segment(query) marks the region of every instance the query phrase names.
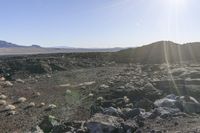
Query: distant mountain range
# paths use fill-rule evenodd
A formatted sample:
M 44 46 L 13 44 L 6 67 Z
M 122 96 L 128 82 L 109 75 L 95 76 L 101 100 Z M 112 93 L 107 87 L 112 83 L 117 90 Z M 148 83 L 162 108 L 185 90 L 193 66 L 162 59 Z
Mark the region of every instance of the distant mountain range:
M 169 41 L 161 41 L 135 48 L 120 48 L 96 49 L 74 48 L 69 47 L 63 48 L 47 48 L 41 47 L 38 45 L 27 46 L 23 46 L 3 41 L 0 41 L 0 55 L 10 55 L 31 54 L 37 54 L 58 53 L 68 53 L 99 52 L 112 52 L 110 53 L 109 53 L 109 58 L 117 62 L 126 63 L 134 63 L 151 64 L 172 63 L 195 63 L 200 62 L 200 42 L 196 42 L 184 44 L 179 44 Z M 108 55 L 105 54 L 105 56 L 108 56 Z
M 123 62 L 142 63 L 151 64 L 170 63 L 185 63 L 183 62 L 192 63 L 200 62 L 200 42 L 196 42 L 184 44 L 179 44 L 169 41 L 161 41 L 146 45 L 140 47 L 126 49 L 118 52 L 114 53 L 114 57 L 116 61 Z
M 4 41 L 0 41 L 0 48 L 7 48 L 16 47 L 20 47 L 20 46 L 15 44 Z
M 26 46 L 24 46 L 0 40 L 0 55 L 12 55 L 29 54 L 39 54 L 56 53 L 69 53 L 86 52 L 114 52 L 119 51 L 125 48 L 90 48 L 82 48 L 64 47 L 48 47 L 42 47 L 38 45 Z
M 3 41 L 0 40 L 0 48 L 16 48 L 25 47 L 23 48 L 27 47 L 25 48 L 31 47 L 35 47 L 40 48 L 40 46 L 39 45 L 25 46 L 14 44 L 9 42 Z

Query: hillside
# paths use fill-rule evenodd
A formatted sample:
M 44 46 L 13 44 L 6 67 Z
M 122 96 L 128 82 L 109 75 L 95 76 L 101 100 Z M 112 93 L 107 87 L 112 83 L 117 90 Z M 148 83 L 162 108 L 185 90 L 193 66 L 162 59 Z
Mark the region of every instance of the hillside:
M 126 50 L 122 50 L 116 53 L 115 53 L 114 57 L 116 61 L 120 62 L 124 62 L 143 63 L 151 64 L 170 63 L 179 63 L 188 62 L 195 63 L 200 61 L 200 52 L 199 54 L 200 48 L 200 43 L 196 42 L 195 43 L 179 44 L 173 42 L 167 41 L 160 41 L 151 44 L 140 47 L 127 49 Z

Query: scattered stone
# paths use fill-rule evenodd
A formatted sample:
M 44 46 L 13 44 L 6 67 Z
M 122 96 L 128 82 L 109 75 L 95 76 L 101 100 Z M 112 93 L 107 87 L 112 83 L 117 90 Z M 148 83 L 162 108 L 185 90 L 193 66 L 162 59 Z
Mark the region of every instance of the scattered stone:
M 62 87 L 68 87 L 72 85 L 70 84 L 62 84 L 58 86 Z
M 5 108 L 6 111 L 11 111 L 16 109 L 17 108 L 13 105 L 7 105 Z
M 6 80 L 5 77 L 0 77 L 0 81 L 5 81 Z
M 30 133 L 44 133 L 42 129 L 38 126 L 36 126 L 36 127 L 31 129 Z
M 99 86 L 101 87 L 99 88 L 104 89 L 109 88 L 109 86 L 104 84 L 103 84 Z
M 71 94 L 72 93 L 71 90 L 67 89 L 66 92 L 66 94 Z
M 13 85 L 10 81 L 6 81 L 4 84 L 5 87 L 12 87 Z
M 20 103 L 22 103 L 26 101 L 27 99 L 25 97 L 22 97 L 18 98 L 17 102 Z
M 35 103 L 34 102 L 30 102 L 27 107 L 30 107 L 28 108 L 33 107 L 35 106 Z
M 16 113 L 16 111 L 12 110 L 8 112 L 8 115 L 15 115 Z
M 1 94 L 0 97 L 0 99 L 6 99 L 8 97 L 5 95 Z
M 79 129 L 78 128 L 77 133 L 86 133 L 86 130 L 84 129 Z
M 53 109 L 57 107 L 55 104 L 49 104 L 48 108 L 49 110 Z
M 4 100 L 0 100 L 0 105 L 6 105 L 7 102 Z
M 97 101 L 103 101 L 103 97 L 99 97 L 98 96 Z
M 40 92 L 36 92 L 35 95 L 36 97 L 37 95 L 37 97 L 41 95 Z
M 90 94 L 87 96 L 92 97 L 95 95 L 93 93 L 88 93 Z
M 16 82 L 21 83 L 23 83 L 24 85 L 25 81 L 21 79 L 16 79 Z
M 52 76 L 49 74 L 47 74 L 47 78 L 51 78 Z
M 41 104 L 40 102 L 40 107 L 45 106 L 45 103 L 43 101 Z
M 124 96 L 123 101 L 124 99 L 124 103 L 129 103 L 130 99 L 126 96 Z
M 128 103 L 130 104 L 126 104 L 125 107 L 126 108 L 133 108 L 134 107 L 133 103 Z
M 95 81 L 92 81 L 88 82 L 81 83 L 77 86 L 88 86 L 92 85 L 96 83 Z

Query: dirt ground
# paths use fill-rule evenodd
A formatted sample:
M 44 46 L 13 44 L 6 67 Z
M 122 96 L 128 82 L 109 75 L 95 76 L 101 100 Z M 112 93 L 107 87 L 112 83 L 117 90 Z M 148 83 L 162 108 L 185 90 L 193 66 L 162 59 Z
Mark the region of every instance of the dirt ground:
M 24 83 L 13 80 L 9 81 L 14 85 L 10 86 L 0 86 L 0 93 L 7 96 L 7 104 L 12 104 L 16 107 L 15 112 L 16 110 L 16 115 L 8 115 L 8 111 L 4 111 L 5 105 L 0 106 L 0 133 L 21 133 L 30 131 L 31 128 L 36 126 L 41 120 L 44 116 L 49 115 L 55 116 L 57 118 L 62 121 L 79 120 L 87 120 L 90 115 L 90 106 L 98 96 L 104 96 L 112 99 L 110 93 L 118 87 L 122 85 L 127 86 L 133 85 L 141 87 L 150 80 L 156 79 L 161 79 L 166 76 L 164 71 L 160 70 L 157 73 L 152 70 L 142 73 L 138 74 L 138 70 L 130 65 L 119 65 L 107 66 L 101 65 L 103 66 L 95 66 L 82 68 L 80 67 L 72 69 L 67 69 L 60 71 L 55 71 L 47 73 L 39 74 L 28 74 L 18 73 L 14 75 L 15 79 L 21 78 L 24 82 Z M 164 132 L 171 133 L 177 132 L 184 133 L 200 133 L 200 115 L 194 114 L 189 116 L 183 117 L 177 117 L 169 119 L 163 119 L 149 120 L 145 121 L 145 126 L 141 128 L 141 132 L 153 132 L 152 129 Z M 105 88 L 100 90 L 99 89 L 102 84 L 108 84 L 108 83 L 112 84 L 111 89 L 107 91 Z M 23 103 L 15 103 L 19 97 L 24 97 L 28 100 Z M 57 107 L 51 110 L 47 110 L 49 104 L 55 104 Z M 30 102 L 34 102 L 36 106 L 27 108 Z M 88 98 L 89 93 L 94 93 L 94 98 Z M 69 89 L 71 91 L 70 95 L 66 93 Z M 42 102 L 46 104 L 41 107 L 40 105 Z M 148 67 L 144 69 L 148 69 Z
M 4 106 L 0 106 L 1 113 L 0 114 L 1 123 L 0 124 L 0 130 L 2 133 L 11 132 L 15 132 L 19 133 L 30 130 L 33 127 L 37 125 L 41 118 L 46 115 L 53 115 L 61 120 L 80 119 L 84 119 L 88 118 L 89 114 L 89 102 L 85 105 L 82 103 L 80 107 L 78 103 L 71 103 L 74 99 L 68 99 L 66 95 L 66 90 L 69 89 L 75 92 L 79 95 L 76 101 L 81 101 L 80 99 L 87 95 L 95 88 L 100 84 L 106 81 L 108 77 L 117 73 L 124 68 L 106 67 L 100 67 L 102 68 L 85 69 L 81 69 L 70 71 L 56 72 L 49 77 L 46 75 L 36 75 L 33 77 L 28 77 L 24 79 L 25 83 L 21 83 L 13 82 L 13 87 L 2 87 L 0 92 L 8 97 L 6 100 L 9 104 L 13 104 L 19 97 L 24 97 L 28 99 L 25 103 L 15 104 L 16 108 L 16 115 L 9 116 L 8 113 L 3 111 Z M 58 107 L 56 109 L 49 111 L 45 111 L 45 110 L 49 104 L 54 104 Z M 95 81 L 95 83 L 91 85 L 82 87 L 84 86 L 78 85 L 85 82 L 91 82 Z M 35 102 L 36 106 L 31 108 L 26 109 L 27 105 L 31 102 Z M 44 107 L 39 107 L 39 106 L 42 101 L 46 104 Z M 40 96 L 35 95 L 39 91 Z M 70 84 L 70 86 L 65 86 L 65 84 Z

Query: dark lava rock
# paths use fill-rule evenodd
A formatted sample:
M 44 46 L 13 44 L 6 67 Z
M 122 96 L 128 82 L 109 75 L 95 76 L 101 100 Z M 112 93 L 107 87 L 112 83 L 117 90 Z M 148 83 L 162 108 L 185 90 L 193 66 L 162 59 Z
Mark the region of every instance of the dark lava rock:
M 132 120 L 128 120 L 123 123 L 122 124 L 123 129 L 127 132 L 125 133 L 131 133 L 137 130 L 138 126 L 136 122 Z
M 128 118 L 133 118 L 138 115 L 140 115 L 141 111 L 142 110 L 138 108 L 134 108 L 134 109 L 127 110 L 127 112 L 124 112 L 125 117 Z
M 113 107 L 108 107 L 110 108 L 105 108 L 103 112 L 103 114 L 115 116 L 119 117 L 123 115 L 122 114 L 121 110 L 117 109 Z
M 124 121 L 122 118 L 118 117 L 112 116 L 101 114 L 96 114 L 89 120 L 88 121 L 86 125 L 90 133 L 121 133 L 134 132 L 138 127 L 135 121 L 134 120 L 130 120 Z
M 144 97 L 149 99 L 153 101 L 156 99 L 160 98 L 161 94 L 159 90 L 154 87 L 151 83 L 149 83 L 144 86 L 145 87 L 140 88 L 144 93 Z
M 99 114 L 95 114 L 87 123 L 87 125 L 86 123 L 88 129 L 90 133 L 103 133 L 105 132 L 110 133 L 114 132 L 119 133 L 123 133 L 123 129 L 121 125 L 124 121 L 123 119 L 118 117 L 106 115 L 101 114 L 97 113 Z
M 135 103 L 135 107 L 140 108 L 144 108 L 142 109 L 148 110 L 152 109 L 154 107 L 154 103 L 150 100 L 146 98 L 144 98 L 140 100 Z

